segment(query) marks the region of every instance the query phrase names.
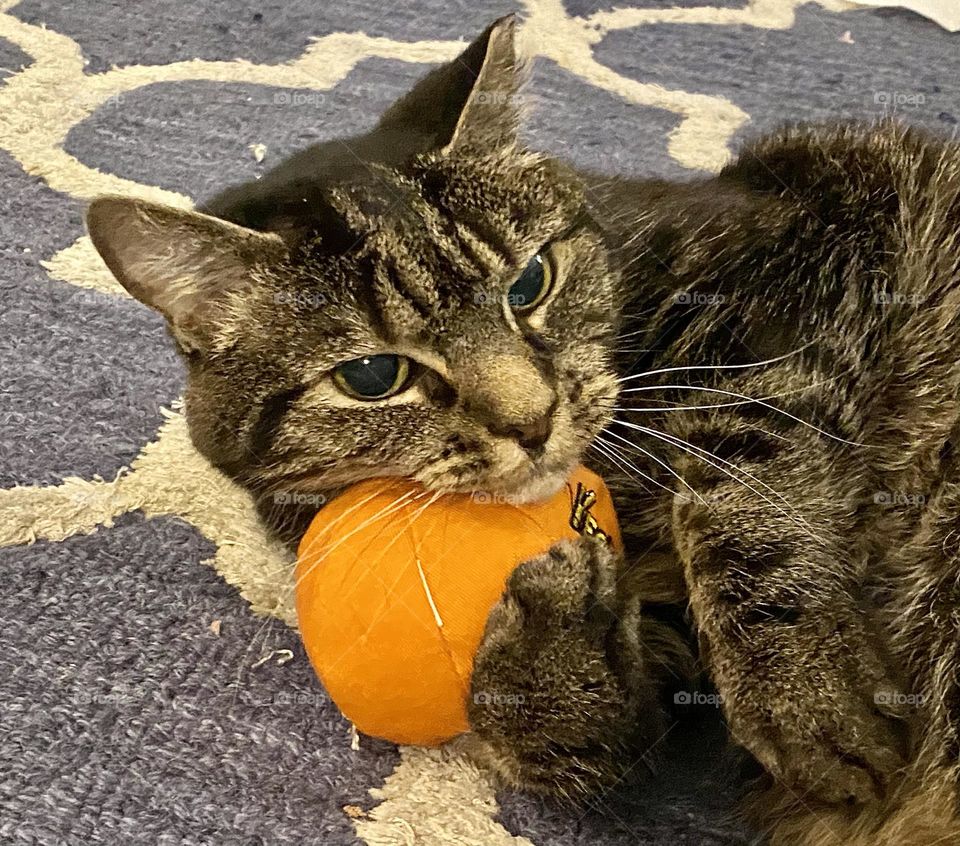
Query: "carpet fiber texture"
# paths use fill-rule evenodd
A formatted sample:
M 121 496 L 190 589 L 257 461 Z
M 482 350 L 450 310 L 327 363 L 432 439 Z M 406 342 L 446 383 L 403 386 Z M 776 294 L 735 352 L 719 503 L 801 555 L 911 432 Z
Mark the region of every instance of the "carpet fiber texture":
M 710 705 L 662 738 L 668 765 L 658 776 L 618 788 L 580 811 L 498 789 L 457 749 L 400 748 L 354 735 L 316 682 L 291 625 L 291 559 L 262 536 L 245 494 L 205 464 L 190 445 L 178 403 L 184 376 L 159 318 L 127 297 L 110 277 L 83 233 L 83 204 L 109 191 L 188 206 L 228 183 L 251 178 L 312 142 L 362 129 L 431 65 L 451 58 L 493 18 L 520 6 L 523 47 L 536 57 L 524 128 L 532 144 L 593 168 L 679 178 L 718 169 L 744 136 L 787 119 L 874 118 L 890 113 L 935 131 L 952 134 L 960 117 L 960 38 L 908 12 L 856 9 L 836 0 L 622 0 L 420 0 L 413 2 L 282 0 L 0 0 L 0 489 L 0 843 L 230 844 L 607 846 L 762 842 L 762 832 L 746 832 L 729 814 L 737 780 L 722 755 L 722 730 Z

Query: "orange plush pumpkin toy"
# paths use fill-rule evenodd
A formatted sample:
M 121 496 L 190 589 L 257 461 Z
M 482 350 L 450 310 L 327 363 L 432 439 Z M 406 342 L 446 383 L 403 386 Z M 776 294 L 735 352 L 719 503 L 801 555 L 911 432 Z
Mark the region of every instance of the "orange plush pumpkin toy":
M 479 494 L 433 495 L 406 481 L 374 479 L 353 486 L 323 508 L 300 543 L 296 576 L 296 604 L 305 650 L 332 699 L 361 732 L 403 744 L 436 745 L 468 730 L 467 701 L 473 658 L 481 640 L 488 614 L 503 592 L 507 578 L 516 566 L 543 553 L 559 540 L 595 533 L 618 548 L 622 546 L 612 501 L 602 479 L 580 466 L 557 494 L 544 502 L 516 505 Z

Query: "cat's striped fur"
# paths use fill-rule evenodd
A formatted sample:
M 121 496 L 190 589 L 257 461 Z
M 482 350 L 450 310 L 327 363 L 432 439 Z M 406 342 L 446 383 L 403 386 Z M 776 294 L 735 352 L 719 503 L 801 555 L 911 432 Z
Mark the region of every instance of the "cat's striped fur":
M 480 750 L 508 780 L 531 788 L 577 795 L 616 780 L 663 729 L 664 700 L 695 685 L 693 655 L 667 608 L 686 608 L 734 737 L 766 767 L 769 784 L 754 806 L 779 843 L 960 843 L 955 807 L 960 717 L 960 503 L 956 450 L 960 412 L 960 148 L 895 126 L 792 128 L 754 143 L 718 176 L 681 185 L 580 174 L 518 145 L 513 19 L 502 20 L 396 104 L 370 134 L 305 150 L 259 182 L 230 190 L 194 214 L 116 198 L 95 202 L 89 220 L 94 243 L 130 293 L 163 312 L 189 365 L 187 413 L 195 443 L 214 463 L 253 491 L 270 526 L 293 541 L 316 509 L 316 499 L 290 501 L 289 492 L 325 496 L 372 475 L 409 475 L 433 490 L 477 490 L 528 498 L 555 488 L 579 459 L 599 464 L 613 485 L 628 548 L 622 561 L 594 541 L 565 545 L 517 570 L 491 619 L 474 671 L 474 690 L 513 693 L 470 709 Z M 354 402 L 337 393 L 328 376 L 338 361 L 384 349 L 410 356 L 420 376 L 407 392 L 380 403 Z M 547 304 L 527 319 L 511 314 L 502 294 L 538 250 L 549 256 L 557 278 Z M 510 432 L 541 418 L 550 423 L 541 453 L 524 452 Z

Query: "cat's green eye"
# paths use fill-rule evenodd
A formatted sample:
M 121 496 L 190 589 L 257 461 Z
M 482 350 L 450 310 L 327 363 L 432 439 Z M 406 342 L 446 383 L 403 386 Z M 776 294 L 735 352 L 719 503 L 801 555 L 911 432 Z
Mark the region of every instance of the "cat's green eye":
M 337 365 L 333 372 L 334 382 L 342 391 L 353 398 L 365 400 L 376 400 L 385 399 L 399 392 L 407 381 L 409 373 L 409 361 L 404 357 L 392 354 L 379 354 L 349 360 Z
M 524 314 L 531 312 L 544 301 L 550 290 L 552 282 L 552 271 L 549 261 L 541 254 L 537 254 L 528 263 L 526 267 L 508 291 L 507 296 L 508 304 L 515 313 Z

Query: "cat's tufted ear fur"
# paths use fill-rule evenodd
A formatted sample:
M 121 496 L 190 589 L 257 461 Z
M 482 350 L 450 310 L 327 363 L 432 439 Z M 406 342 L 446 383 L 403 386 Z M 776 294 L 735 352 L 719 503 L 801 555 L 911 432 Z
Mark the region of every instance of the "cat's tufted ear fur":
M 523 75 L 515 48 L 518 20 L 512 15 L 495 21 L 455 59 L 433 70 L 387 110 L 377 125 L 364 135 L 327 141 L 308 147 L 273 168 L 263 178 L 226 189 L 205 204 L 204 211 L 260 231 L 278 232 L 292 247 L 312 232 L 319 232 L 327 246 L 336 251 L 355 242 L 355 237 L 339 237 L 340 222 L 328 203 L 327 186 L 352 180 L 359 164 L 382 164 L 394 169 L 425 153 L 469 148 L 483 155 L 514 144 L 519 120 L 518 93 Z
M 108 196 L 94 200 L 87 212 L 88 231 L 95 247 L 115 277 L 132 296 L 165 316 L 177 341 L 186 352 L 202 352 L 211 350 L 223 336 L 221 325 L 232 301 L 254 285 L 256 269 L 281 260 L 287 249 L 277 235 L 261 233 L 199 213 L 129 198 Z
M 379 127 L 383 129 L 413 127 L 431 134 L 434 148 L 448 151 L 464 146 L 482 150 L 514 143 L 519 119 L 518 96 L 522 75 L 516 52 L 517 16 L 509 15 L 495 21 L 457 58 L 430 73 L 383 115 Z

